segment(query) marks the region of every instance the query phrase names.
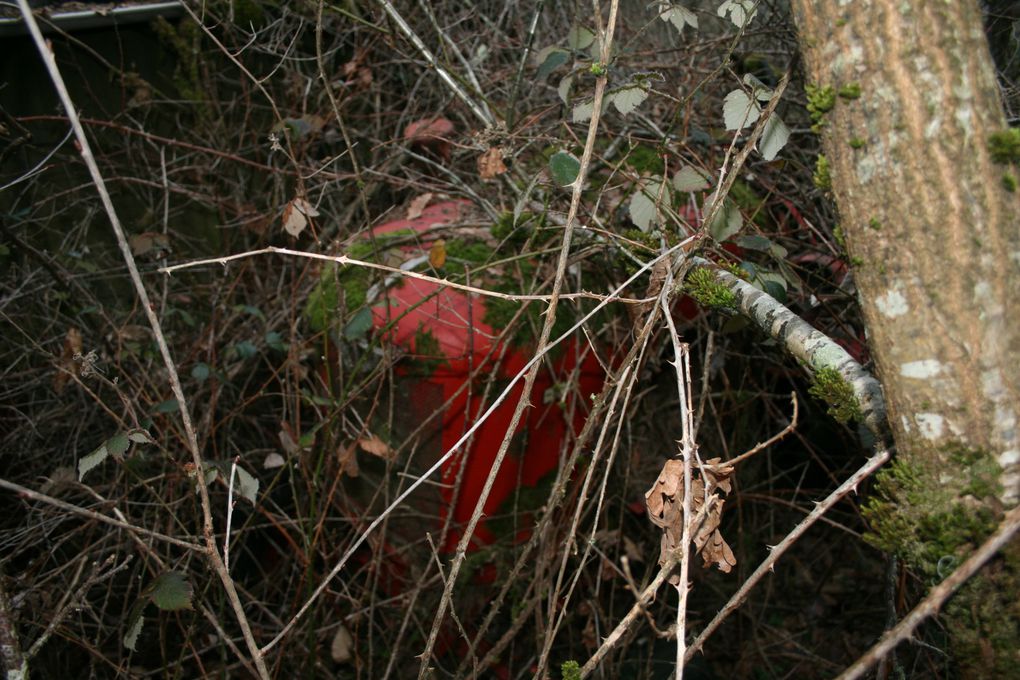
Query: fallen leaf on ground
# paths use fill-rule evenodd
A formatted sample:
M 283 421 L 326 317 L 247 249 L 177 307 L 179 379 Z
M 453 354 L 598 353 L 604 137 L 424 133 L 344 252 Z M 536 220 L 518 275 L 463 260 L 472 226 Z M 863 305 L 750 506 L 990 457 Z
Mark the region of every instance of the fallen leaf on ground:
M 429 262 L 432 267 L 436 269 L 442 268 L 445 264 L 447 255 L 445 239 L 438 239 L 431 246 L 429 254 Z

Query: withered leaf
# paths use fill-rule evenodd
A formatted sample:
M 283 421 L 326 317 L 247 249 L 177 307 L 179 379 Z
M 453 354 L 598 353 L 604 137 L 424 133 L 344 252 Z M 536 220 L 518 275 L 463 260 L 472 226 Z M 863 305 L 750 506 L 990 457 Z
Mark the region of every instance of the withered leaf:
M 478 159 L 478 168 L 480 178 L 484 180 L 491 179 L 506 172 L 507 168 L 504 162 L 504 148 L 496 146 L 488 148 Z
M 393 457 L 394 451 L 389 445 L 376 435 L 372 435 L 371 437 L 358 439 L 357 443 L 360 448 L 367 453 L 374 455 L 387 460 Z
M 83 341 L 81 333 L 76 327 L 70 327 L 65 336 L 61 355 L 57 363 L 57 368 L 54 374 L 52 383 L 54 391 L 60 394 L 66 387 L 76 369 L 75 355 L 82 355 Z
M 406 220 L 414 220 L 421 216 L 424 210 L 435 195 L 431 192 L 427 192 L 417 196 L 413 199 L 411 201 L 407 209 L 406 216 Z
M 429 252 L 429 263 L 433 268 L 438 269 L 442 268 L 445 264 L 447 256 L 446 243 L 444 239 L 437 239 L 432 245 Z

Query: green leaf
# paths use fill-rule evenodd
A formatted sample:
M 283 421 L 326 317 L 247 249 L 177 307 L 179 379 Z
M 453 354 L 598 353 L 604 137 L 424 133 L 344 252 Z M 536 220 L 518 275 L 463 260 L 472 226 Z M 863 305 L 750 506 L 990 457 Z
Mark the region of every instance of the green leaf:
M 120 432 L 108 439 L 105 445 L 109 453 L 118 461 L 122 460 L 130 445 L 130 441 L 127 432 Z
M 132 442 L 139 444 L 154 444 L 155 442 L 146 430 L 142 429 L 135 429 L 127 432 L 127 438 Z
M 718 242 L 723 242 L 731 236 L 739 232 L 743 224 L 743 219 L 738 206 L 732 200 L 728 198 L 725 199 L 721 208 L 714 217 L 709 227 L 709 234 Z M 706 205 L 706 214 L 710 208 Z
M 238 465 L 236 468 L 235 486 L 237 493 L 255 505 L 259 488 L 259 480 Z
M 767 252 L 773 244 L 771 240 L 763 236 L 757 235 L 744 235 L 734 241 L 739 247 L 763 252 Z
M 573 81 L 574 75 L 568 75 L 562 78 L 558 86 L 557 91 L 559 96 L 565 105 L 569 103 L 569 96 Z
M 693 29 L 698 30 L 698 18 L 692 11 L 680 5 L 670 5 L 665 2 L 660 5 L 660 11 L 659 18 L 664 21 L 672 23 L 678 32 L 682 34 L 686 25 L 690 25 Z
M 682 193 L 709 189 L 711 185 L 707 176 L 699 169 L 689 165 L 686 165 L 677 172 L 672 179 L 672 183 L 675 190 Z
M 637 86 L 622 88 L 609 96 L 610 100 L 621 114 L 626 115 L 632 112 L 642 103 L 648 98 L 648 92 L 644 89 Z
M 166 611 L 175 611 L 187 609 L 192 609 L 192 602 L 193 590 L 185 575 L 175 571 L 167 571 L 160 575 L 149 587 L 151 601 L 160 609 Z
M 570 56 L 568 51 L 562 48 L 554 47 L 549 47 L 539 52 L 538 59 L 539 66 L 536 75 L 536 79 L 540 81 L 545 79 L 555 70 L 567 62 Z
M 739 89 L 729 92 L 724 99 L 723 115 L 727 130 L 738 130 L 753 124 L 757 121 L 760 115 L 761 109 L 757 102 L 748 97 L 744 90 Z
M 583 26 L 573 26 L 569 31 L 567 37 L 567 43 L 572 50 L 583 50 L 591 45 L 595 38 L 595 34 L 590 30 Z
M 190 375 L 194 379 L 200 383 L 205 381 L 210 376 L 211 370 L 208 364 L 199 361 L 192 369 Z
M 106 442 L 91 453 L 81 458 L 78 464 L 78 479 L 81 483 L 85 474 L 102 463 L 108 457 L 109 453 Z
M 558 186 L 567 186 L 573 184 L 579 174 L 580 168 L 580 161 L 571 153 L 564 151 L 558 151 L 549 159 L 549 168 L 552 179 Z
M 236 355 L 237 356 L 242 359 L 250 359 L 258 354 L 258 349 L 252 342 L 245 340 L 237 343 L 231 348 Z
M 773 114 L 765 123 L 763 131 L 758 143 L 759 150 L 766 161 L 770 161 L 774 159 L 778 153 L 786 144 L 790 135 L 790 130 L 778 115 Z
M 572 111 L 572 122 L 577 123 L 581 123 L 590 120 L 593 114 L 594 106 L 594 100 L 589 100 L 575 105 Z
M 136 645 L 144 624 L 144 615 L 143 617 L 144 606 L 140 606 L 136 605 L 132 610 L 129 616 L 129 621 L 123 641 L 124 646 L 131 651 L 137 651 Z
M 631 197 L 628 207 L 632 222 L 640 229 L 645 232 L 650 231 L 653 225 L 658 223 L 659 217 L 659 210 L 657 202 L 661 200 L 666 206 L 671 202 L 668 188 L 659 177 L 653 177 L 648 180 L 643 188 L 639 188 Z
M 728 12 L 731 20 L 736 27 L 741 28 L 754 19 L 757 12 L 756 4 L 758 0 L 727 0 L 720 5 L 717 11 L 718 17 L 725 17 Z
M 258 308 L 251 305 L 235 305 L 235 311 L 244 312 L 252 316 L 254 316 L 265 322 L 266 318 L 263 312 Z
M 159 403 L 154 408 L 154 413 L 171 413 L 179 411 L 179 405 L 177 399 L 171 399 Z
M 287 343 L 283 339 L 280 333 L 273 331 L 269 331 L 264 338 L 266 344 L 270 349 L 281 352 L 286 351 L 287 347 Z
M 370 307 L 363 307 L 358 311 L 344 327 L 343 332 L 345 338 L 351 340 L 363 339 L 373 326 L 373 315 Z

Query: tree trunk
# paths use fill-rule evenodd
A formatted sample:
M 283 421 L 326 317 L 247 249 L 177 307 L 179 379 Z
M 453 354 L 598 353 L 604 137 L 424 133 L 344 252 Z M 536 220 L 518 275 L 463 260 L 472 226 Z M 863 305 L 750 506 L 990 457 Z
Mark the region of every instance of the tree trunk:
M 1015 165 L 1020 138 L 1009 135 L 977 0 L 874 0 L 849 3 L 836 0 L 792 0 L 806 66 L 809 108 L 818 122 L 825 156 L 815 177 L 824 185 L 829 178 L 853 267 L 879 378 L 882 382 L 899 461 L 879 485 L 884 498 L 871 504 L 871 517 L 876 543 L 905 557 L 913 567 L 935 578 L 994 526 L 997 516 L 1020 499 L 1020 266 L 1020 212 Z M 964 640 L 968 626 L 982 635 L 998 634 L 984 618 L 953 627 L 958 653 L 984 655 L 974 668 L 1020 668 L 1019 651 L 981 649 L 982 639 Z M 1016 645 L 1018 608 L 1003 600 L 1005 618 Z M 1020 590 L 1014 583 L 997 582 L 1014 600 Z M 986 578 L 1003 578 L 992 568 Z

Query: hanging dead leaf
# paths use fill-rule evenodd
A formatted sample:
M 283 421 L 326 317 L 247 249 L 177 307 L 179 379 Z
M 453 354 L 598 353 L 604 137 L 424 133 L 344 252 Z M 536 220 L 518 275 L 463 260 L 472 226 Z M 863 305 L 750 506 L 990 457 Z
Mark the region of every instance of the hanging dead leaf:
M 731 488 L 730 478 L 734 467 L 721 462 L 719 458 L 713 458 L 692 470 L 691 495 L 691 516 L 688 520 L 689 530 L 696 554 L 700 554 L 706 567 L 715 564 L 719 570 L 728 573 L 736 563 L 735 557 L 719 530 L 724 502 L 719 492 L 728 493 Z M 660 545 L 659 565 L 665 564 L 672 553 L 683 546 L 683 499 L 684 495 L 683 462 L 675 459 L 666 461 L 656 481 L 646 494 L 646 504 L 650 520 L 663 529 Z M 669 581 L 675 585 L 679 583 L 679 576 L 673 575 Z
M 447 258 L 446 244 L 444 239 L 437 239 L 431 246 L 429 254 L 429 264 L 435 269 L 439 269 L 444 266 Z
M 491 179 L 506 172 L 507 168 L 504 162 L 505 151 L 503 147 L 495 146 L 490 148 L 480 156 L 477 161 L 480 178 L 484 180 Z
M 129 244 L 133 254 L 137 257 L 144 256 L 150 256 L 158 259 L 168 254 L 169 248 L 169 239 L 167 235 L 159 232 L 143 232 L 143 233 L 132 235 L 129 239 Z
M 285 422 L 281 422 L 281 429 L 278 433 L 278 437 L 282 447 L 288 455 L 293 456 L 300 454 L 301 450 L 298 439 L 289 423 Z
M 358 446 L 364 451 L 372 455 L 388 460 L 392 458 L 394 453 L 393 449 L 375 434 L 368 438 L 362 438 L 358 440 Z
M 420 217 L 427 206 L 434 196 L 433 192 L 426 192 L 412 199 L 408 207 L 406 214 L 406 220 L 414 220 Z
M 58 360 L 52 383 L 54 391 L 60 395 L 76 371 L 77 367 L 74 357 L 82 354 L 83 342 L 81 332 L 75 327 L 70 327 L 65 337 L 61 354 Z
M 298 197 L 292 200 L 287 205 L 283 214 L 283 226 L 286 232 L 292 236 L 296 237 L 304 230 L 308 223 L 308 218 L 318 216 L 319 212 L 306 199 Z
M 346 474 L 352 478 L 357 478 L 361 472 L 357 461 L 356 452 L 356 445 L 353 443 L 340 449 L 338 453 L 338 462 L 340 469 L 340 474 Z

